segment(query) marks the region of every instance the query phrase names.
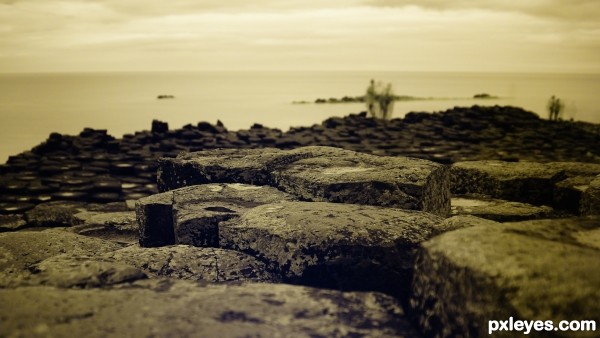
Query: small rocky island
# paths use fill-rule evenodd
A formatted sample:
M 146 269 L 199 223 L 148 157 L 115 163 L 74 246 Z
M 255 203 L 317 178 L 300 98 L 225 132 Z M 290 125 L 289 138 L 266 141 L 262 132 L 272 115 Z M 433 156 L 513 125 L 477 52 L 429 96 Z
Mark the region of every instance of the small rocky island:
M 548 121 L 516 107 L 472 107 L 436 113 L 410 113 L 405 118 L 384 121 L 368 118 L 365 113 L 329 119 L 318 125 L 282 131 L 256 124 L 247 130 L 229 131 L 219 122 L 215 125 L 203 122 L 171 131 L 166 123 L 154 121 L 151 129 L 116 139 L 103 130 L 86 129 L 76 136 L 53 134 L 35 149 L 12 157 L 0 170 L 0 336 L 104 337 L 108 336 L 165 337 L 488 337 L 488 320 L 551 320 L 557 325 L 562 320 L 600 320 L 600 125 L 579 122 Z M 598 332 L 551 332 L 532 332 L 530 336 L 595 337 Z

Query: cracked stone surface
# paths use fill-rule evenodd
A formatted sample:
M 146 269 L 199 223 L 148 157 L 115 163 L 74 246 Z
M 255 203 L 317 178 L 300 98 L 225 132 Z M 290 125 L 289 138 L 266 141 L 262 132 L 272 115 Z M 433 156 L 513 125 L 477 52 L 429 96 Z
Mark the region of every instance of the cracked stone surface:
M 61 227 L 74 225 L 74 215 L 80 212 L 87 211 L 87 204 L 82 202 L 58 201 L 54 202 L 49 202 L 37 205 L 35 208 L 26 212 L 25 217 L 29 226 L 38 227 Z
M 162 159 L 159 165 L 159 188 L 164 191 L 190 185 L 224 182 L 260 185 L 271 185 L 305 200 L 376 205 L 426 211 L 447 217 L 450 211 L 449 196 L 449 182 L 447 168 L 443 165 L 424 160 L 400 157 L 383 157 L 359 153 L 338 148 L 313 146 L 287 151 L 274 149 L 234 150 L 215 150 L 184 154 L 174 159 Z
M 280 280 L 267 271 L 265 264 L 246 254 L 239 252 L 214 248 L 201 248 L 184 245 L 177 245 L 157 248 L 144 248 L 137 246 L 131 246 L 101 255 L 102 259 L 109 259 L 119 263 L 133 266 L 142 270 L 152 277 L 166 277 L 178 279 L 211 282 L 245 281 L 264 282 L 275 282 Z
M 181 188 L 157 194 L 138 200 L 136 204 L 136 216 L 139 228 L 140 237 L 139 242 L 142 247 L 156 247 L 175 244 L 188 244 L 198 246 L 218 247 L 218 226 L 220 222 L 234 218 L 238 218 L 240 213 L 259 205 L 281 201 L 288 201 L 295 200 L 295 197 L 268 186 L 258 186 L 235 183 L 225 183 L 223 184 L 205 184 Z
M 268 186 L 260 186 L 235 183 L 231 184 L 210 184 L 187 187 L 173 190 L 173 224 L 176 243 L 200 246 L 219 247 L 218 235 L 220 222 L 239 217 L 243 213 L 253 207 L 274 202 L 296 200 L 293 196 Z
M 451 201 L 452 207 L 452 215 L 470 215 L 499 222 L 519 221 L 533 219 L 550 218 L 555 214 L 554 209 L 548 206 L 537 206 L 525 203 L 488 198 L 480 196 L 454 196 Z
M 317 202 L 282 202 L 259 206 L 243 214 L 240 221 L 222 223 L 220 227 L 220 240 L 222 247 L 248 253 L 266 262 L 270 269 L 278 272 L 289 282 L 348 290 L 374 290 L 397 294 L 405 293 L 413 262 L 413 255 L 419 243 L 429 238 L 442 221 L 440 217 L 427 213 L 360 205 Z
M 522 202 L 537 205 L 551 205 L 553 201 L 553 195 L 554 185 L 567 177 L 563 169 L 550 166 L 545 164 L 530 162 L 477 161 L 469 161 L 454 163 L 451 168 L 451 189 L 453 194 L 481 194 L 504 200 Z
M 437 337 L 460 336 L 488 336 L 487 323 L 490 318 L 506 319 L 512 316 L 521 320 L 536 320 L 542 318 L 557 323 L 561 320 L 585 319 L 599 321 L 600 277 L 600 238 L 598 234 L 600 219 L 595 218 L 537 220 L 491 225 L 478 225 L 444 233 L 423 243 L 415 264 L 411 303 L 414 312 L 419 314 L 418 321 L 423 333 L 427 336 Z M 581 333 L 581 337 L 594 337 L 595 332 Z M 573 335 L 563 333 L 565 337 Z
M 116 243 L 99 239 L 79 235 L 68 232 L 55 229 L 40 231 L 25 231 L 5 233 L 0 233 L 0 286 L 5 287 L 13 287 L 21 284 L 32 277 L 36 269 L 31 269 L 37 264 L 51 257 L 66 253 L 71 253 L 90 256 L 119 249 L 124 247 Z
M 306 287 L 278 284 L 209 285 L 203 286 L 185 281 L 146 280 L 110 288 L 77 290 L 48 287 L 26 287 L 15 289 L 0 289 L 0 323 L 0 335 L 10 337 L 50 336 L 55 337 L 105 337 L 114 335 L 136 337 L 305 337 L 417 337 L 418 335 L 407 321 L 401 308 L 393 298 L 379 293 L 344 293 L 333 290 L 322 290 Z

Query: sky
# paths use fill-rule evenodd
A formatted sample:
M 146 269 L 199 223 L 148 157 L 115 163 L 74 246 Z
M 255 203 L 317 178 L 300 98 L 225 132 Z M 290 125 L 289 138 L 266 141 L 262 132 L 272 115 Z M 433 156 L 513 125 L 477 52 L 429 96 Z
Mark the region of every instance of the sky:
M 337 70 L 454 71 L 590 73 L 600 73 L 600 0 L 421 0 L 250 0 L 168 0 L 0 0 L 0 72 L 159 71 L 222 70 Z

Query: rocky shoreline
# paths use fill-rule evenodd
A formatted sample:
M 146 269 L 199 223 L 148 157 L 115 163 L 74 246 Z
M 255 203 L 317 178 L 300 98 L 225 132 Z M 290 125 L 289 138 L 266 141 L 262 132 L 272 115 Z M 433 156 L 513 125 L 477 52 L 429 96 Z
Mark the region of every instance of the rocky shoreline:
M 515 107 L 473 107 L 437 113 L 409 113 L 405 118 L 379 122 L 360 114 L 328 119 L 321 124 L 284 131 L 254 125 L 249 130 L 229 131 L 221 124 L 201 123 L 170 131 L 166 123 L 153 121 L 152 129 L 115 139 L 102 130 L 85 129 L 78 137 L 55 134 L 32 150 L 12 157 L 0 170 L 0 336 L 20 337 L 43 336 L 236 337 L 487 337 L 489 320 L 585 320 L 600 322 L 600 126 L 586 123 L 548 121 Z M 530 336 L 593 337 L 597 332 L 551 332 L 532 332 Z M 522 332 L 499 332 L 499 336 L 520 336 Z

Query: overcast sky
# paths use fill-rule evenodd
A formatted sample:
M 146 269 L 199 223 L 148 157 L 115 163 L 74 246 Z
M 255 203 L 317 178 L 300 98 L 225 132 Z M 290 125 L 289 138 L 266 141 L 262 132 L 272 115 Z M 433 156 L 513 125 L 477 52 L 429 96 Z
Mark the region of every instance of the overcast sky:
M 211 0 L 205 1 L 179 0 L 0 0 L 0 72 L 75 71 L 212 70 L 362 70 L 568 72 L 600 73 L 600 0 L 594 0 L 342 0 Z

